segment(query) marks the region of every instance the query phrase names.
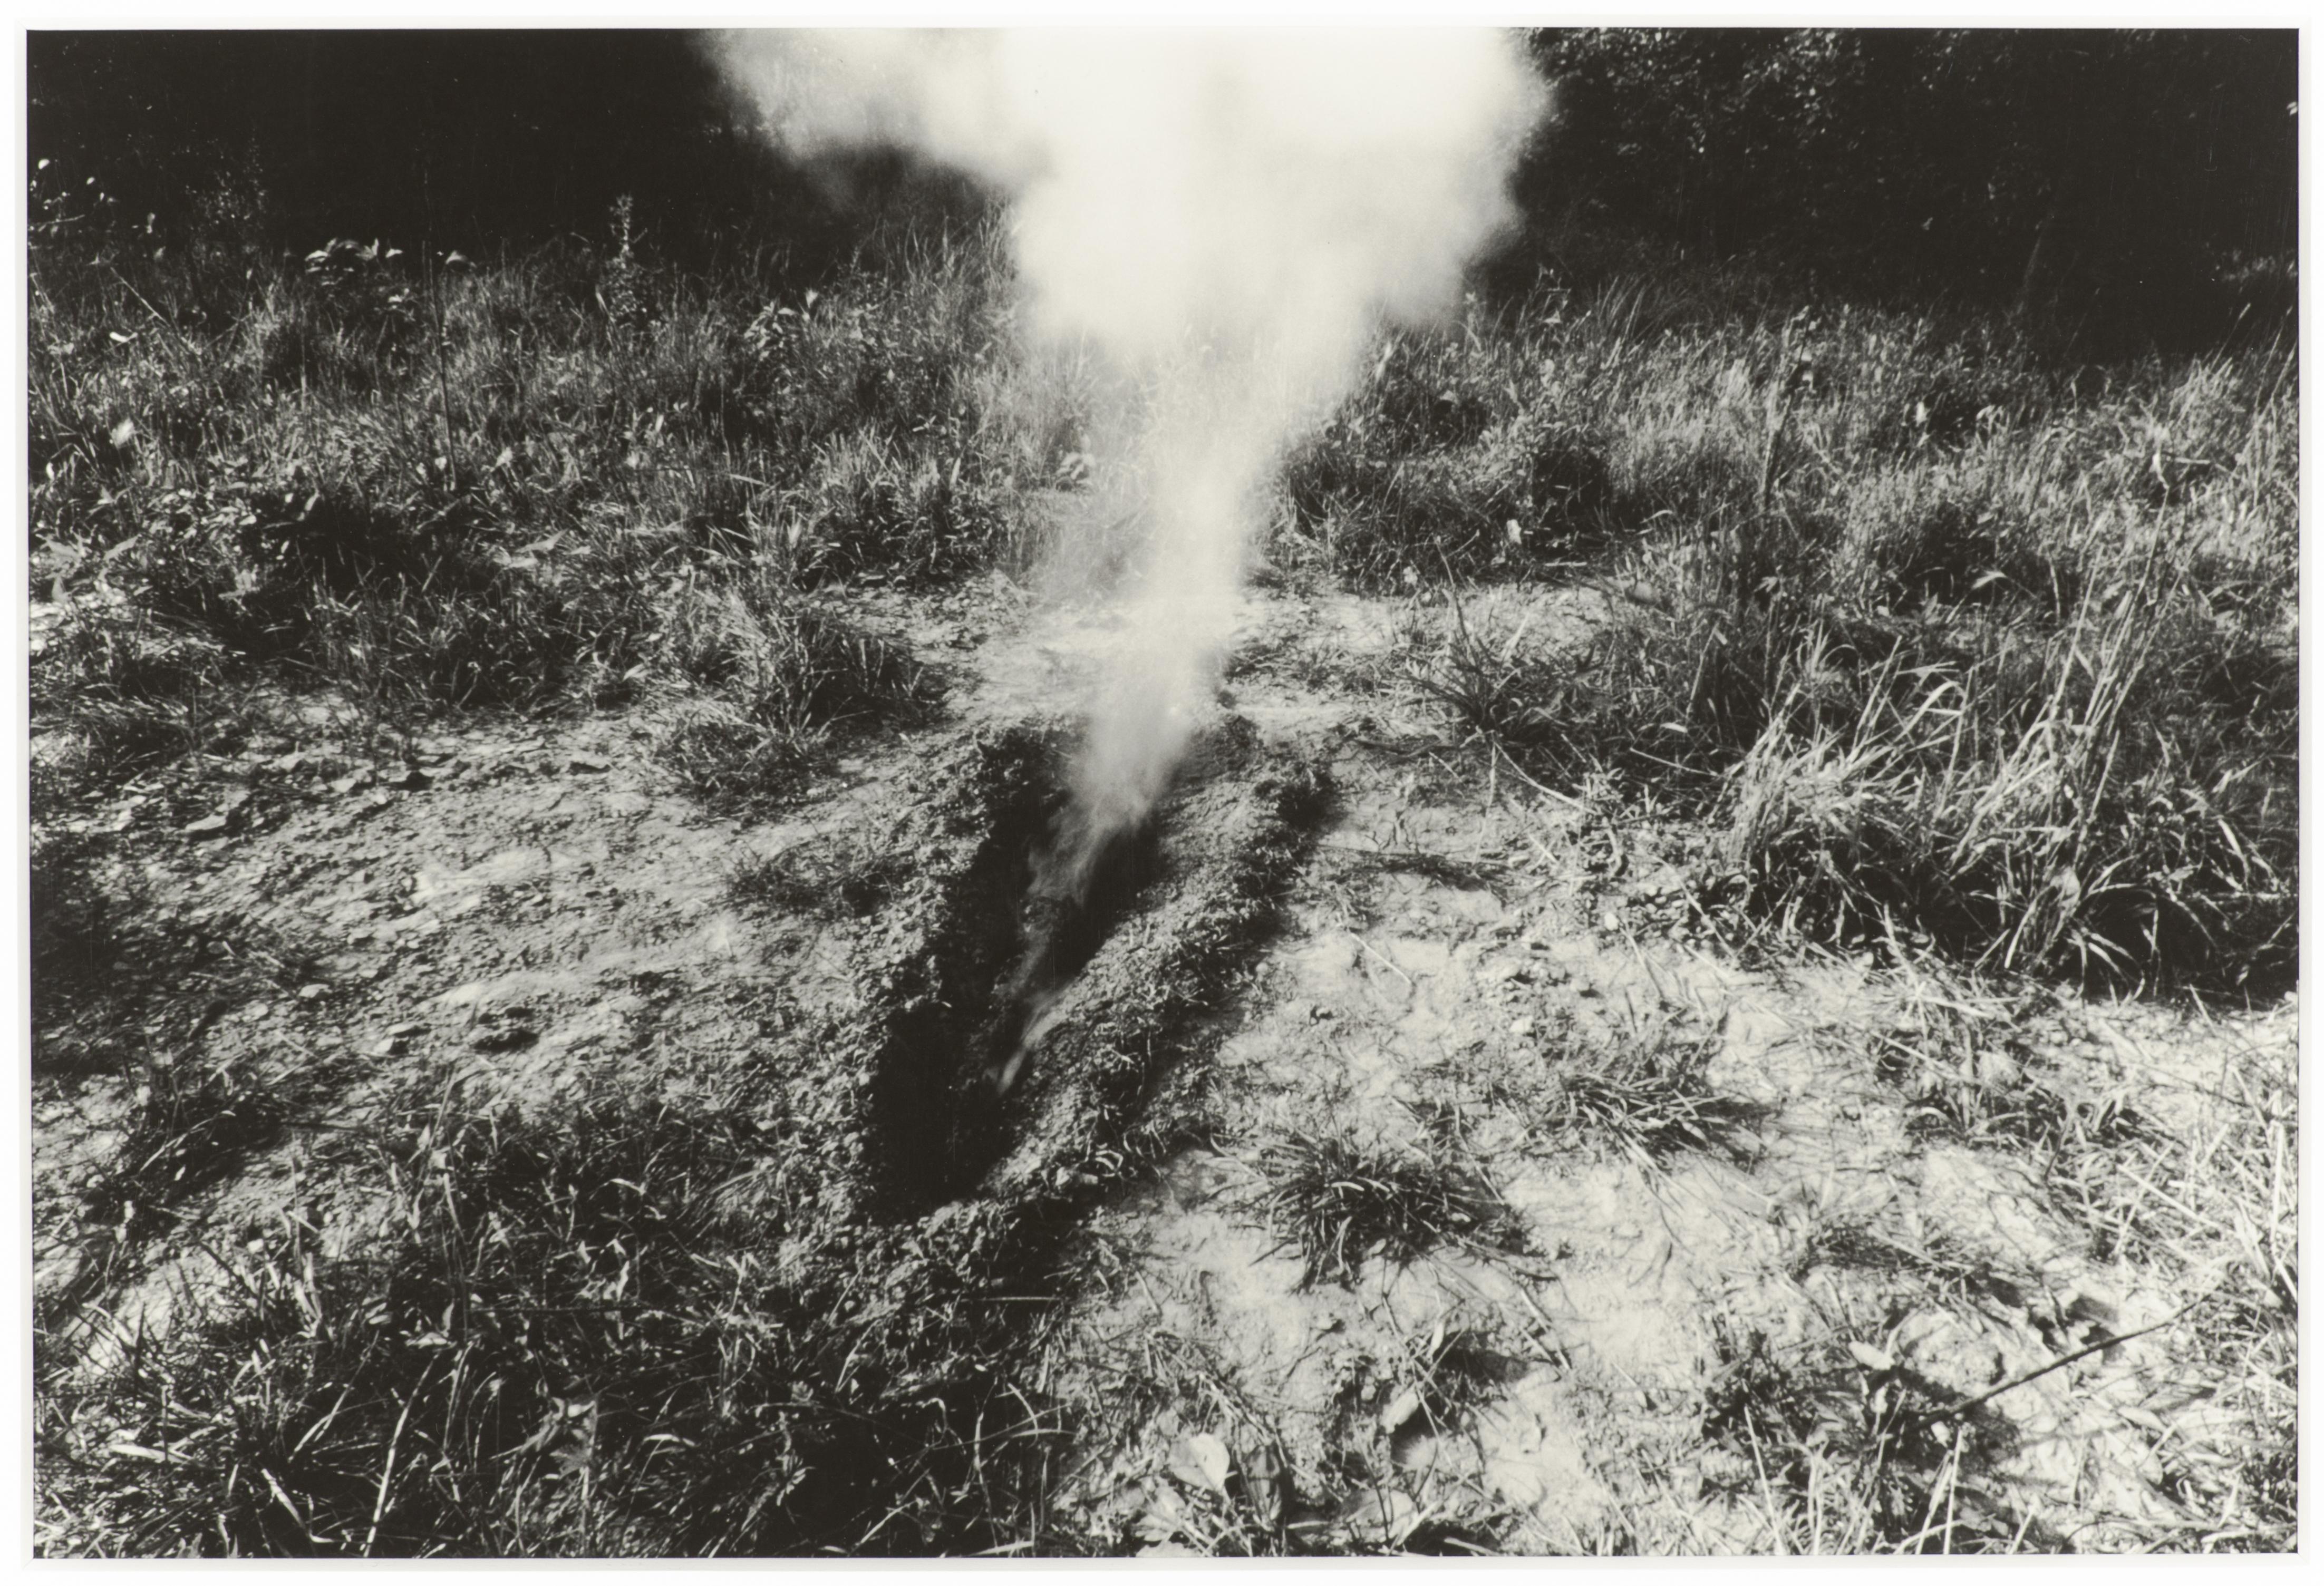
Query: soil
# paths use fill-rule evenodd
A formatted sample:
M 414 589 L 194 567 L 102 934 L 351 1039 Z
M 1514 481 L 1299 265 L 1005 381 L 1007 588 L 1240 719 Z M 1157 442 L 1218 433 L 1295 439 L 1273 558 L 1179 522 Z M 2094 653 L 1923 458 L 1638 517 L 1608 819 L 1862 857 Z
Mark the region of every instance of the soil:
M 521 1111 L 553 1110 L 603 1084 L 675 1093 L 735 1065 L 784 1065 L 780 1105 L 822 1151 L 820 1224 L 907 1231 L 862 1259 L 934 1261 L 977 1206 L 1008 1206 L 1049 1269 L 1079 1276 L 1022 1334 L 1023 1369 L 1070 1428 L 1039 1501 L 1042 1551 L 1778 1552 L 1800 1543 L 1775 1495 L 1801 1471 L 1767 1468 L 1789 1385 L 1834 1427 L 1885 1392 L 1951 1404 L 1956 1534 L 2104 1551 L 2185 1523 L 2172 1443 L 2207 1436 L 2187 1319 L 2218 1274 L 2137 1240 L 2107 1240 L 2059 1184 L 2061 1147 L 1937 1117 L 1914 1066 L 1977 1046 L 1989 1091 L 2099 1103 L 2127 1095 L 2151 1137 L 2199 1139 L 2244 1071 L 2291 1071 L 2293 1004 L 2234 1014 L 2032 991 L 1968 1018 L 1913 971 L 1812 950 L 1739 952 L 1692 900 L 1696 833 L 1520 786 L 1385 677 L 1398 605 L 1275 590 L 1250 595 L 1236 664 L 1167 807 L 1070 918 L 1029 890 L 1080 711 L 1122 629 L 1106 608 L 1046 606 L 1001 579 L 939 598 L 880 596 L 863 611 L 941 667 L 952 694 L 940 724 L 855 740 L 783 818 L 743 825 L 691 807 L 653 762 L 653 712 L 438 726 L 395 753 L 324 752 L 290 730 L 231 761 L 134 782 L 75 824 L 106 844 L 103 885 L 143 911 L 121 958 L 52 971 L 85 1008 L 152 1010 L 146 1049 L 253 1077 L 291 1126 L 124 1237 L 93 1225 L 84 1192 L 121 1149 L 143 1078 L 87 1043 L 94 1017 L 44 1020 L 33 1074 L 37 1277 L 51 1390 L 227 1301 L 221 1258 L 295 1205 L 341 1250 L 373 1236 L 382 1199 L 366 1139 L 424 1073 Z M 1354 1249 L 1345 1280 L 1317 1272 L 1274 1194 L 1284 1145 L 1329 1136 L 1376 1158 L 1456 1164 L 1495 1203 L 1477 1231 L 1418 1249 Z M 1563 1075 L 1641 1052 L 1692 1062 L 1693 1121 L 1663 1136 L 1589 1126 Z M 171 973 L 216 988 L 198 1028 L 143 985 Z M 1580 596 L 1542 596 L 1545 631 L 1587 620 Z M 1971 1406 L 1967 1404 L 2096 1342 L 2104 1346 Z M 137 942 L 210 945 L 139 963 Z

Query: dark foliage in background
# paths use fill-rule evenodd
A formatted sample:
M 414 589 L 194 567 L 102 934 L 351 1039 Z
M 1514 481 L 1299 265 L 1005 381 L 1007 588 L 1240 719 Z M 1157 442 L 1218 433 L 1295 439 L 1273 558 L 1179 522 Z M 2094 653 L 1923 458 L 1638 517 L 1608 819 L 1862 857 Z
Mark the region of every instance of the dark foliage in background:
M 1950 294 L 1984 305 L 2045 310 L 2080 327 L 2135 326 L 2136 343 L 2212 335 L 2239 309 L 2286 310 L 2296 222 L 2297 36 L 2290 31 L 1628 29 L 1541 30 L 1531 50 L 1558 88 L 1554 118 L 1518 177 L 1526 226 L 1498 263 L 1506 280 L 1527 282 L 1545 261 L 1583 274 L 1609 238 L 1678 246 L 1711 259 L 1751 252 L 1811 269 L 1851 290 Z M 475 248 L 597 228 L 616 196 L 636 194 L 640 223 L 677 253 L 771 243 L 810 269 L 854 245 L 866 212 L 973 205 L 965 187 L 878 154 L 809 172 L 785 164 L 756 138 L 693 34 L 634 31 L 32 33 L 28 44 L 30 154 L 58 161 L 166 229 L 195 223 L 230 171 L 263 191 L 265 228 L 302 251 L 331 235 L 380 235 Z
M 775 244 L 810 270 L 843 256 L 861 238 L 863 217 L 913 205 L 947 212 L 974 206 L 964 184 L 879 153 L 824 162 L 812 173 L 786 163 L 753 131 L 694 34 L 672 30 L 37 32 L 28 36 L 28 153 L 115 198 L 120 221 L 152 224 L 163 239 L 225 224 L 303 252 L 337 235 L 467 248 L 530 245 L 566 232 L 597 235 L 615 198 L 633 194 L 639 222 L 664 256 L 685 265 L 708 264 L 717 248 Z
M 2082 326 L 2171 344 L 2215 336 L 2236 316 L 2280 316 L 2291 308 L 2296 231 L 2298 47 L 2292 31 L 1578 29 L 1536 32 L 1532 51 L 1558 88 L 1554 121 L 1519 176 L 1531 255 L 1572 251 L 1576 235 L 1642 236 L 1719 259 L 1750 251 L 1818 272 L 1846 290 L 1950 295 L 1978 305 L 2041 311 Z

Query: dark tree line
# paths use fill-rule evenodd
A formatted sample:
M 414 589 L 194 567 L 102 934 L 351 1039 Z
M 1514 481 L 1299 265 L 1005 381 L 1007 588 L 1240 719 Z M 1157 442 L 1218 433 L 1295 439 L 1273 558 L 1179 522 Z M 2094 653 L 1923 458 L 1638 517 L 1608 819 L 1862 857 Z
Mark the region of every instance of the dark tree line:
M 217 221 L 223 204 L 234 224 L 282 246 L 310 248 L 335 235 L 432 240 L 475 251 L 576 232 L 602 240 L 614 200 L 630 196 L 638 223 L 669 256 L 695 259 L 717 244 L 772 242 L 814 256 L 844 249 L 860 230 L 861 211 L 908 197 L 957 203 L 959 184 L 924 179 L 898 157 L 872 155 L 809 173 L 782 161 L 760 137 L 694 34 L 667 30 L 50 32 L 28 35 L 28 152 L 75 184 L 93 183 L 114 196 L 116 214 L 175 235 Z
M 1519 174 L 1526 232 L 1505 263 L 1526 264 L 1585 234 L 1642 239 L 1712 258 L 1756 253 L 1856 290 L 1941 292 L 1982 303 L 2130 318 L 2214 314 L 2222 296 L 2288 300 L 2297 206 L 2297 34 L 2286 31 L 1592 29 L 1536 32 L 1532 54 L 1557 87 L 1555 117 Z M 29 153 L 115 194 L 122 212 L 167 226 L 195 224 L 235 172 L 266 195 L 257 223 L 285 245 L 313 246 L 330 235 L 430 236 L 471 248 L 572 231 L 599 235 L 614 198 L 632 194 L 641 221 L 678 253 L 712 237 L 775 240 L 811 255 L 845 246 L 869 207 L 962 198 L 893 158 L 862 158 L 837 175 L 790 169 L 766 149 L 690 34 L 640 31 L 45 32 L 28 37 Z
M 2121 316 L 2205 313 L 2222 291 L 2289 300 L 2289 263 L 2297 244 L 2297 34 L 2285 31 L 1591 29 L 1543 31 L 1533 38 L 1535 57 L 1558 86 L 1554 126 L 1526 166 L 1525 203 L 1537 234 L 1578 225 L 1646 235 L 1718 257 L 1754 250 L 1867 290 L 1940 290 L 1982 303 Z

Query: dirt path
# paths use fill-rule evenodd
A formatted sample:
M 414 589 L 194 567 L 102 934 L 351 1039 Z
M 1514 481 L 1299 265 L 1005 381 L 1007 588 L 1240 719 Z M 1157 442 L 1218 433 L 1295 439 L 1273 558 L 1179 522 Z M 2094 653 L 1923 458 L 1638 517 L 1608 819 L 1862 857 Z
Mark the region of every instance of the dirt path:
M 2220 1308 L 2264 1305 L 2251 1234 L 2196 1198 L 2188 1174 L 2241 1172 L 2251 1116 L 2288 1140 L 2294 1010 L 2218 1017 L 2026 991 L 2011 1000 L 1827 955 L 1745 964 L 1689 901 L 1693 835 L 1506 784 L 1402 693 L 1350 687 L 1393 642 L 1387 604 L 1254 595 L 1236 668 L 1173 809 L 1047 1021 L 1024 1084 L 983 1113 L 959 1073 L 997 1027 L 1027 855 L 1054 797 L 1053 757 L 1120 630 L 1103 613 L 1047 611 L 999 588 L 875 608 L 951 677 L 951 719 L 908 740 L 863 742 L 788 818 L 744 829 L 691 809 L 654 767 L 642 716 L 447 732 L 374 761 L 258 742 L 193 802 L 180 781 L 134 786 L 85 824 L 118 837 L 109 886 L 143 896 L 147 930 L 216 993 L 198 1028 L 150 996 L 143 1045 L 277 1098 L 291 1125 L 156 1208 L 106 1206 L 125 1231 L 111 1244 L 80 1197 L 124 1152 L 152 1069 L 108 1070 L 91 1019 L 49 1030 L 34 1081 L 39 1289 L 51 1304 L 49 1438 L 96 1464 L 121 1425 L 67 1387 L 115 1367 L 121 1347 L 228 1302 L 233 1259 L 294 1208 L 337 1256 L 391 1232 L 378 1143 L 423 1073 L 475 1111 L 550 1117 L 599 1092 L 708 1096 L 737 1073 L 780 1070 L 770 1109 L 832 1153 L 798 1229 L 862 1228 L 862 1271 L 936 1261 L 978 1205 L 1003 1207 L 1071 1286 L 1009 1345 L 1055 1421 L 1021 1547 L 1171 1553 L 1382 1550 L 1759 1553 L 1936 1544 L 2113 1549 L 2183 1535 L 2183 1494 L 2249 1480 L 2250 1429 L 2290 1411 L 2236 1395 L 2261 1374 L 2215 1348 Z

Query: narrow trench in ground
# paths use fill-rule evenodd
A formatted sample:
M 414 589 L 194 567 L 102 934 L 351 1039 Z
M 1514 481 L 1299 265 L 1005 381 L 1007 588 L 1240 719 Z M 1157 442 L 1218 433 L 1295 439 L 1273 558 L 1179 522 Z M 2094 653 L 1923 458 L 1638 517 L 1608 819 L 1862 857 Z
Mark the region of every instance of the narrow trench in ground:
M 1071 807 L 1056 758 L 1046 754 L 1025 764 L 1010 795 L 995 803 L 988 830 L 966 871 L 949 891 L 930 937 L 933 976 L 926 993 L 888 1014 L 888 1030 L 874 1056 L 868 1116 L 874 1163 L 898 1211 L 914 1214 L 968 1191 L 1009 1144 L 1007 1093 L 1038 1056 L 1040 1018 L 1129 917 L 1161 871 L 1160 840 L 1168 808 L 1102 844 L 1079 892 L 1066 892 L 1044 879 Z

